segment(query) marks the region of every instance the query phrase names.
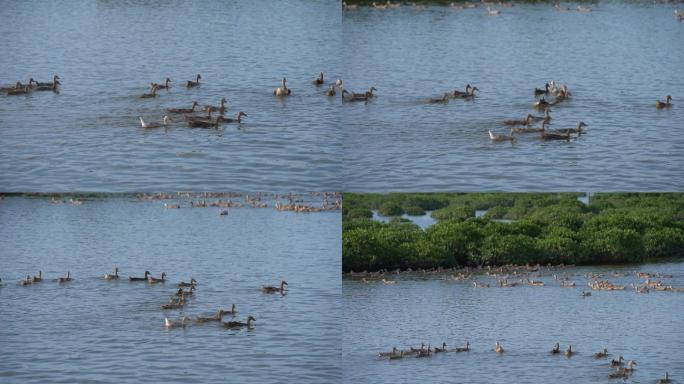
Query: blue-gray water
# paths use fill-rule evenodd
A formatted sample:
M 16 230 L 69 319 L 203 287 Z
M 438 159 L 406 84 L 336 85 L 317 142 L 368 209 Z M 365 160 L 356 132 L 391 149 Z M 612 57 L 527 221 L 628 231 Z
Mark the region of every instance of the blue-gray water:
M 343 107 L 344 191 L 453 191 L 680 190 L 684 185 L 684 136 L 680 134 L 684 113 L 684 77 L 680 66 L 684 61 L 684 22 L 676 22 L 672 6 L 644 3 L 602 2 L 592 4 L 593 13 L 556 12 L 551 4 L 521 5 L 502 9 L 502 15 L 490 18 L 482 7 L 457 12 L 449 7 L 431 7 L 421 12 L 408 7 L 381 11 L 367 7 L 343 13 L 343 67 L 345 87 L 358 92 L 375 85 L 378 97 L 367 103 L 346 103 Z M 569 142 L 542 142 L 536 134 L 521 134 L 515 144 L 489 142 L 487 129 L 504 134 L 503 119 L 522 119 L 532 111 L 533 89 L 551 80 L 567 84 L 573 95 L 566 103 L 552 108 L 552 129 L 574 127 L 582 120 L 589 125 L 586 134 Z M 456 88 L 463 90 L 468 82 L 482 90 L 474 101 L 452 100 L 446 105 L 427 105 L 425 100 Z M 674 106 L 666 110 L 656 110 L 654 101 L 663 99 L 672 94 Z
M 341 47 L 339 2 L 333 0 L 243 1 L 220 1 L 202 4 L 191 1 L 0 1 L 3 16 L 0 25 L 0 84 L 13 84 L 18 80 L 50 81 L 56 72 L 63 80 L 60 95 L 41 91 L 27 96 L 0 96 L 0 184 L 2 191 L 56 191 L 223 190 L 341 190 L 341 140 L 338 128 L 339 100 L 324 96 L 325 87 L 315 87 L 310 81 L 322 71 L 331 82 L 341 76 L 339 54 Z M 141 129 L 138 117 L 160 122 L 167 107 L 189 107 L 194 99 L 202 105 L 217 104 L 221 97 L 228 99 L 228 114 L 244 111 L 248 116 L 239 130 L 235 124 L 223 124 L 219 130 L 191 129 L 177 116 L 168 129 Z M 154 99 L 137 99 L 138 95 L 148 92 L 150 82 L 162 82 L 168 75 L 173 87 Z M 271 94 L 285 75 L 294 94 L 282 101 Z M 183 84 L 199 73 L 203 79 L 200 88 L 186 89 Z
M 340 212 L 303 213 L 279 212 L 272 208 L 229 208 L 228 216 L 218 216 L 218 208 L 163 209 L 159 200 L 140 202 L 128 197 L 89 201 L 82 205 L 50 204 L 47 200 L 10 197 L 0 203 L 0 277 L 6 285 L 0 289 L 0 383 L 91 382 L 200 382 L 317 383 L 341 381 L 340 354 L 341 315 Z M 228 330 L 211 323 L 167 330 L 160 305 L 167 301 L 177 282 L 189 280 L 191 275 L 198 280 L 198 288 L 184 310 L 185 315 L 210 314 L 236 303 L 240 322 L 249 314 L 256 318 L 254 330 Z M 128 276 L 141 276 L 147 268 L 155 277 L 166 271 L 169 280 L 166 284 L 129 283 Z M 283 278 L 289 283 L 288 295 L 264 295 L 259 286 L 277 284 Z M 42 269 L 45 282 L 26 287 L 16 285 L 27 274 L 36 275 Z M 122 281 L 105 281 L 101 277 L 119 266 Z M 75 281 L 61 285 L 50 280 L 66 273 L 68 269 Z M 167 311 L 166 316 L 178 319 L 180 311 Z
M 657 292 L 638 294 L 632 290 L 618 291 L 592 291 L 591 297 L 581 298 L 580 291 L 589 289 L 584 275 L 589 271 L 607 273 L 606 278 L 615 283 L 626 284 L 644 281 L 630 274 L 634 270 L 672 274 L 672 278 L 662 279 L 665 284 L 684 288 L 684 263 L 615 267 L 583 267 L 566 270 L 578 287 L 562 289 L 549 272 L 539 279 L 548 285 L 541 287 L 521 286 L 510 288 L 493 287 L 494 279 L 479 276 L 476 281 L 492 283 L 492 288 L 474 288 L 471 281 L 461 282 L 442 280 L 442 276 L 401 275 L 386 274 L 385 278 L 398 281 L 392 285 L 377 283 L 364 284 L 357 279 L 343 279 L 343 382 L 403 383 L 416 382 L 493 383 L 593 383 L 620 382 L 608 379 L 610 359 L 623 355 L 625 359 L 637 360 L 636 369 L 628 383 L 655 383 L 669 371 L 674 383 L 684 382 L 684 351 L 680 348 L 684 337 L 684 292 Z M 428 359 L 407 358 L 391 361 L 377 357 L 378 352 L 390 350 L 394 346 L 401 349 L 420 346 L 421 342 L 439 346 L 445 341 L 449 349 L 463 345 L 467 339 L 470 343 L 471 352 L 438 354 Z M 569 358 L 548 353 L 557 341 L 564 351 L 570 342 L 577 354 Z M 592 355 L 605 347 L 611 355 L 607 360 L 594 359 Z M 499 356 L 491 350 L 498 339 L 506 351 Z M 610 271 L 627 272 L 625 277 L 613 278 Z

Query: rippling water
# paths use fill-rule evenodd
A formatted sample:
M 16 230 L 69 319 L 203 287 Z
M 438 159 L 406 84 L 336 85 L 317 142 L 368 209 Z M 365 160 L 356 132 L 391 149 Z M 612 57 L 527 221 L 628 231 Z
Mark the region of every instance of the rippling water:
M 448 7 L 433 7 L 418 12 L 409 7 L 384 11 L 365 8 L 342 15 L 345 87 L 358 92 L 374 85 L 379 96 L 368 103 L 344 103 L 344 191 L 416 191 L 449 190 L 467 191 L 664 190 L 680 190 L 684 185 L 684 137 L 678 133 L 684 117 L 684 80 L 680 64 L 684 62 L 684 23 L 675 21 L 672 6 L 600 2 L 591 13 L 556 12 L 551 5 L 520 5 L 502 10 L 502 15 L 490 18 L 482 8 L 457 12 Z M 533 87 L 541 87 L 551 79 L 568 84 L 573 99 L 552 109 L 553 128 L 576 127 L 580 119 L 589 125 L 587 134 L 567 142 L 541 142 L 535 134 L 524 134 L 515 144 L 490 142 L 487 131 L 506 132 L 502 119 L 522 119 L 533 110 Z M 452 100 L 446 105 L 426 105 L 425 100 L 456 88 L 463 90 L 468 82 L 482 91 L 474 101 Z M 674 107 L 667 110 L 656 110 L 654 103 L 672 94 Z
M 310 81 L 322 70 L 330 81 L 339 77 L 339 53 L 341 46 L 339 2 L 331 0 L 313 1 L 223 1 L 200 4 L 190 1 L 97 1 L 0 1 L 4 16 L 0 28 L 0 84 L 28 81 L 29 77 L 48 82 L 56 72 L 62 79 L 61 93 L 39 92 L 27 96 L 0 96 L 0 183 L 3 191 L 61 191 L 218 190 L 223 189 L 258 190 L 340 190 L 341 142 L 338 127 L 339 100 L 324 96 L 325 87 L 314 87 Z M 168 107 L 190 107 L 191 101 L 216 105 L 220 97 L 227 97 L 230 116 L 241 110 L 249 115 L 243 125 L 223 124 L 219 130 L 189 129 L 179 118 L 167 129 L 142 130 L 137 117 L 159 122 Z M 136 97 L 149 91 L 150 82 L 162 83 L 167 76 L 172 79 L 172 88 L 154 99 L 141 100 Z M 294 94 L 285 100 L 276 99 L 271 92 L 285 75 Z M 183 84 L 201 72 L 203 80 L 200 88 L 186 89 Z
M 371 382 L 380 383 L 430 381 L 444 381 L 476 383 L 606 383 L 611 369 L 608 362 L 619 355 L 637 361 L 637 369 L 628 382 L 637 383 L 654 383 L 668 371 L 678 383 L 684 378 L 684 353 L 682 349 L 684 292 L 656 292 L 640 295 L 632 291 L 593 291 L 591 297 L 581 298 L 580 291 L 587 288 L 585 274 L 589 271 L 607 273 L 607 279 L 615 283 L 626 284 L 640 282 L 630 273 L 634 270 L 671 274 L 673 278 L 662 281 L 677 287 L 684 287 L 684 263 L 617 267 L 587 267 L 567 269 L 577 288 L 562 288 L 548 275 L 541 278 L 548 285 L 541 287 L 522 286 L 511 288 L 473 288 L 472 283 L 413 275 L 398 276 L 396 285 L 366 284 L 350 279 L 343 280 L 344 319 L 343 324 L 343 362 L 344 382 Z M 395 346 L 401 349 L 420 346 L 421 342 L 441 345 L 444 340 L 449 348 L 463 345 L 466 339 L 470 342 L 471 352 L 439 354 L 429 359 L 405 358 L 401 360 L 380 360 L 376 355 Z M 564 351 L 570 342 L 577 354 L 571 358 L 550 355 L 549 351 L 557 341 Z M 592 355 L 606 347 L 611 354 L 608 360 L 595 360 Z M 498 339 L 506 351 L 500 357 L 491 350 Z M 609 271 L 619 271 L 629 274 L 619 278 L 612 277 Z
M 216 208 L 164 210 L 160 201 L 138 202 L 124 197 L 85 202 L 82 206 L 48 204 L 46 199 L 10 198 L 0 202 L 0 277 L 7 285 L 0 289 L 0 382 L 42 383 L 49 382 L 203 382 L 316 383 L 340 381 L 340 268 L 340 216 L 338 212 L 302 214 L 278 212 L 274 209 L 231 208 L 227 216 L 218 216 Z M 188 281 L 191 275 L 198 280 L 198 290 L 183 312 L 188 315 L 216 313 L 217 308 L 236 304 L 240 322 L 249 314 L 257 319 L 253 330 L 226 330 L 215 324 L 192 325 L 185 329 L 164 329 L 164 315 L 178 319 L 178 311 L 161 312 L 160 306 L 173 291 L 177 281 Z M 155 277 L 166 271 L 170 281 L 164 284 L 128 283 L 127 275 L 141 276 L 147 268 Z M 282 277 L 290 283 L 288 295 L 264 295 L 258 290 L 261 285 L 278 283 Z M 22 288 L 15 283 L 28 273 L 36 275 L 42 269 L 45 282 Z M 100 277 L 116 266 L 121 269 L 122 281 L 105 281 Z M 51 280 L 70 270 L 75 281 L 61 285 Z

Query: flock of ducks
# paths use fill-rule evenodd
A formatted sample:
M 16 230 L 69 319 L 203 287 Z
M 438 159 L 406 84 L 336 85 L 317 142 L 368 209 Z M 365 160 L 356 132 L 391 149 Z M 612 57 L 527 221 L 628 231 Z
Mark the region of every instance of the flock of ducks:
M 28 83 L 24 84 L 20 81 L 18 81 L 13 85 L 4 86 L 0 87 L 0 92 L 4 92 L 8 96 L 12 96 L 27 95 L 35 91 L 52 91 L 59 94 L 60 79 L 58 75 L 54 75 L 52 82 L 38 82 L 31 78 L 29 79 Z
M 504 8 L 510 8 L 516 5 L 511 1 L 505 2 L 501 1 L 497 2 L 490 2 L 482 0 L 478 2 L 463 1 L 465 2 L 451 2 L 449 5 L 451 9 L 458 11 L 466 9 L 475 9 L 481 6 L 486 8 L 486 15 L 491 16 L 497 16 L 501 14 L 501 10 L 492 7 L 497 6 Z M 403 2 L 394 2 L 388 0 L 385 2 L 372 2 L 368 7 L 378 10 L 382 10 L 404 8 L 409 8 L 413 10 L 424 10 L 428 8 L 424 5 L 418 4 L 414 2 L 407 3 Z M 359 4 L 348 4 L 343 1 L 342 4 L 343 11 L 355 11 L 359 9 Z M 575 9 L 579 13 L 587 13 L 592 11 L 591 7 L 579 5 Z M 559 3 L 556 3 L 553 8 L 558 11 L 572 11 L 573 9 L 563 6 Z
M 194 318 L 195 323 L 219 322 L 223 327 L 228 329 L 253 328 L 253 324 L 256 320 L 252 315 L 248 316 L 245 322 L 237 321 L 223 321 L 223 317 L 227 315 L 235 317 L 237 313 L 235 304 L 232 304 L 231 309 L 227 310 L 219 308 L 215 314 L 211 315 L 199 315 Z M 188 298 L 195 297 L 195 292 L 198 282 L 192 277 L 189 282 L 180 281 L 177 285 L 178 290 L 169 298 L 169 302 L 161 305 L 163 311 L 182 309 L 187 302 Z M 154 277 L 147 269 L 142 277 L 128 276 L 129 283 L 144 282 L 151 284 L 167 283 L 167 276 L 164 272 L 158 277 Z M 289 284 L 285 281 L 281 280 L 280 284 L 275 286 L 264 286 L 260 287 L 260 291 L 264 294 L 279 294 L 283 296 L 286 294 L 285 286 Z M 164 325 L 167 328 L 181 328 L 189 325 L 191 318 L 187 316 L 182 316 L 176 321 L 165 316 Z M 43 283 L 42 270 L 37 275 L 33 276 L 27 275 L 26 279 L 19 280 L 17 284 L 22 287 L 26 287 L 35 284 Z M 117 281 L 121 279 L 119 267 L 115 267 L 114 272 L 104 274 L 102 278 L 106 281 Z M 52 280 L 61 284 L 73 281 L 69 271 L 66 275 Z M 0 278 L 0 287 L 4 287 L 5 285 Z
M 449 349 L 446 342 L 442 342 L 441 347 L 433 347 L 429 344 L 421 343 L 421 347 L 410 347 L 407 349 L 400 350 L 394 347 L 389 351 L 378 353 L 378 357 L 390 360 L 395 360 L 409 357 L 424 358 L 428 358 L 438 354 L 453 352 L 457 353 L 470 351 L 470 345 L 468 340 L 463 346 Z M 610 363 L 610 367 L 615 369 L 608 374 L 608 379 L 627 379 L 634 373 L 637 363 L 634 359 L 625 361 L 621 354 L 617 360 L 613 359 Z M 560 343 L 556 343 L 550 351 L 550 355 L 563 355 L 569 359 L 578 353 L 573 349 L 571 344 L 563 351 L 561 350 Z M 593 359 L 605 359 L 610 355 L 606 347 L 603 350 L 593 354 Z M 497 341 L 491 350 L 498 355 L 502 355 L 505 351 L 499 341 Z M 671 379 L 667 371 L 664 378 L 658 381 L 659 384 L 671 383 Z
M 577 288 L 581 286 L 572 280 L 578 275 L 566 271 L 567 265 L 549 266 L 511 265 L 497 267 L 473 268 L 447 268 L 421 269 L 414 271 L 409 268 L 405 271 L 397 270 L 392 271 L 382 270 L 374 272 L 357 272 L 351 271 L 344 275 L 365 284 L 378 283 L 388 285 L 398 284 L 396 280 L 390 280 L 389 275 L 410 274 L 420 276 L 435 276 L 442 280 L 468 283 L 475 288 L 489 288 L 493 287 L 508 288 L 528 286 L 535 287 L 543 287 L 551 284 L 549 277 L 561 288 Z M 684 287 L 674 287 L 670 284 L 663 283 L 663 279 L 671 279 L 673 275 L 633 271 L 629 273 L 614 271 L 609 273 L 598 273 L 590 272 L 583 275 L 587 282 L 590 291 L 581 290 L 580 296 L 585 298 L 591 296 L 591 291 L 624 291 L 628 287 L 636 293 L 663 292 L 684 292 Z M 632 275 L 638 280 L 627 285 L 612 283 L 606 278 L 624 279 Z M 494 279 L 486 283 L 483 278 Z

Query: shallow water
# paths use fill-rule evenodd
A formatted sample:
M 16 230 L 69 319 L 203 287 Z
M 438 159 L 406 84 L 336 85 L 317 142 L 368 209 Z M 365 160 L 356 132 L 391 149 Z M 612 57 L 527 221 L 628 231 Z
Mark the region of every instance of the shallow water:
M 332 0 L 225 1 L 200 4 L 190 1 L 56 1 L 48 3 L 33 1 L 0 1 L 4 17 L 0 27 L 0 84 L 28 81 L 29 77 L 50 82 L 54 73 L 61 75 L 61 93 L 39 92 L 26 96 L 0 96 L 0 185 L 3 191 L 74 191 L 207 190 L 235 189 L 246 190 L 340 190 L 341 142 L 338 127 L 339 100 L 324 96 L 325 87 L 315 87 L 310 82 L 322 70 L 330 81 L 340 77 L 340 3 Z M 169 129 L 141 129 L 138 117 L 160 122 L 166 108 L 189 107 L 194 99 L 202 105 L 216 105 L 221 97 L 227 97 L 230 116 L 241 110 L 249 115 L 241 126 L 224 123 L 219 130 L 191 129 L 177 116 Z M 162 83 L 167 76 L 172 79 L 172 88 L 153 100 L 136 98 L 149 90 L 150 82 Z M 285 75 L 294 94 L 285 100 L 276 99 L 272 93 Z M 203 79 L 200 88 L 185 89 L 184 84 L 199 73 Z
M 216 208 L 163 209 L 161 201 L 138 202 L 129 197 L 90 201 L 80 206 L 50 204 L 47 200 L 10 197 L 0 203 L 0 277 L 6 284 L 0 291 L 0 383 L 86 382 L 204 382 L 315 383 L 340 381 L 340 294 L 340 212 L 305 213 L 279 212 L 274 209 L 230 208 L 228 216 L 219 216 Z M 235 302 L 240 322 L 250 315 L 256 318 L 254 330 L 226 330 L 212 323 L 166 330 L 163 317 L 179 318 L 179 312 L 160 309 L 179 281 L 188 281 L 191 275 L 199 281 L 194 298 L 185 306 L 185 315 L 210 314 Z M 127 276 L 141 276 L 147 268 L 155 277 L 166 271 L 169 280 L 166 284 L 129 283 Z M 287 296 L 261 294 L 259 287 L 278 283 L 282 277 L 290 283 Z M 16 282 L 28 273 L 35 275 L 42 269 L 45 282 L 27 287 L 19 287 Z M 100 277 L 116 266 L 121 269 L 122 281 L 105 281 Z M 74 281 L 61 285 L 51 280 L 70 270 Z
M 500 16 L 490 18 L 482 8 L 460 11 L 445 7 L 432 7 L 420 12 L 408 7 L 384 11 L 367 8 L 343 13 L 344 78 L 347 89 L 359 92 L 375 85 L 378 97 L 367 103 L 344 103 L 344 191 L 454 191 L 679 190 L 684 186 L 684 137 L 678 133 L 684 117 L 684 79 L 682 75 L 684 22 L 676 22 L 671 6 L 642 3 L 599 2 L 591 13 L 556 12 L 550 4 L 504 7 Z M 501 122 L 505 119 L 521 119 L 533 111 L 533 89 L 551 80 L 568 85 L 573 97 L 565 103 L 552 108 L 552 129 L 574 127 L 582 120 L 589 125 L 586 134 L 569 142 L 542 142 L 536 134 L 522 134 L 514 144 L 489 142 L 487 129 L 503 134 L 507 129 Z M 482 90 L 474 101 L 452 100 L 446 105 L 426 105 L 426 99 L 457 88 L 463 90 L 468 82 Z M 672 94 L 674 107 L 657 111 L 654 104 Z
M 637 361 L 637 368 L 628 383 L 654 383 L 668 371 L 676 382 L 682 382 L 684 375 L 684 353 L 682 349 L 684 292 L 657 292 L 638 294 L 633 291 L 592 291 L 591 297 L 581 298 L 580 291 L 587 289 L 585 274 L 590 271 L 606 273 L 612 283 L 627 284 L 640 281 L 633 275 L 617 278 L 611 277 L 609 271 L 617 270 L 628 273 L 634 270 L 672 274 L 674 278 L 662 280 L 676 287 L 684 287 L 684 263 L 615 267 L 567 268 L 577 288 L 561 288 L 548 273 L 541 278 L 547 285 L 541 287 L 521 286 L 510 288 L 474 288 L 471 282 L 456 282 L 435 276 L 425 277 L 416 274 L 397 276 L 391 274 L 384 277 L 398 281 L 394 286 L 378 283 L 364 284 L 355 279 L 343 279 L 343 382 L 368 382 L 383 383 L 429 381 L 446 381 L 476 383 L 577 383 L 606 383 L 611 369 L 608 362 L 619 355 Z M 376 358 L 377 352 L 398 348 L 419 347 L 422 342 L 440 346 L 445 341 L 449 349 L 465 344 L 465 339 L 470 342 L 471 352 L 438 354 L 429 359 L 406 358 L 392 361 Z M 577 354 L 569 358 L 548 353 L 557 341 L 564 351 L 570 342 Z M 606 347 L 611 354 L 607 360 L 595 360 L 592 355 Z M 498 339 L 506 351 L 500 357 L 491 350 Z M 481 275 L 476 281 L 494 283 Z

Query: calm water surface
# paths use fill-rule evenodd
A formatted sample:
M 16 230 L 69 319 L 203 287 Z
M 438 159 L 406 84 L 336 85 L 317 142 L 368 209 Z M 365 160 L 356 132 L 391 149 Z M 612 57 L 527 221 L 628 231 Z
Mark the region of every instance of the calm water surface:
M 161 201 L 137 202 L 126 197 L 89 201 L 80 206 L 49 204 L 46 199 L 10 198 L 0 202 L 0 277 L 6 285 L 0 291 L 0 383 L 90 382 L 247 382 L 270 383 L 292 382 L 313 383 L 340 381 L 341 287 L 340 276 L 340 212 L 299 214 L 272 209 L 230 208 L 228 216 L 219 216 L 216 208 L 163 209 Z M 211 314 L 235 302 L 240 322 L 252 314 L 257 320 L 253 330 L 226 330 L 216 324 L 192 325 L 185 329 L 164 329 L 164 317 L 179 318 L 179 311 L 162 311 L 159 306 L 167 300 L 178 281 L 188 281 L 191 275 L 199 281 L 196 293 L 183 310 L 186 315 Z M 166 271 L 170 281 L 164 284 L 130 283 L 127 276 L 141 276 L 147 268 L 155 277 Z M 262 295 L 258 287 L 277 283 L 283 278 L 289 282 L 288 295 Z M 40 268 L 46 281 L 27 287 L 19 287 L 16 282 L 27 274 L 36 274 Z M 105 281 L 100 277 L 116 266 L 121 269 L 122 281 Z M 75 280 L 61 285 L 51 280 L 69 270 Z
M 340 3 L 334 0 L 240 1 L 220 1 L 202 4 L 190 1 L 63 1 L 45 2 L 33 1 L 0 1 L 4 16 L 0 28 L 0 84 L 28 81 L 29 77 L 48 82 L 56 72 L 63 81 L 60 95 L 42 91 L 28 96 L 0 96 L 0 185 L 3 191 L 67 191 L 212 190 L 228 189 L 253 190 L 340 190 L 341 142 L 338 127 L 339 100 L 324 97 L 325 87 L 314 87 L 310 81 L 322 70 L 330 81 L 340 77 Z M 191 129 L 177 117 L 168 129 L 142 130 L 137 117 L 160 122 L 166 108 L 179 107 L 189 108 L 192 101 L 216 105 L 221 97 L 227 97 L 230 116 L 241 110 L 249 116 L 242 125 L 224 124 L 219 130 Z M 149 82 L 162 83 L 167 76 L 172 79 L 172 88 L 154 99 L 137 99 L 138 95 L 149 92 Z M 293 95 L 283 100 L 274 97 L 272 91 L 286 75 Z M 186 89 L 183 85 L 198 73 L 204 77 L 200 88 Z
M 684 117 L 684 79 L 680 65 L 684 62 L 684 23 L 675 21 L 672 6 L 600 2 L 591 13 L 556 12 L 551 5 L 521 5 L 502 9 L 502 15 L 490 18 L 482 7 L 458 12 L 448 7 L 431 7 L 421 12 L 408 7 L 383 11 L 366 8 L 342 14 L 345 87 L 358 92 L 375 85 L 378 97 L 367 103 L 344 103 L 344 191 L 390 191 L 457 190 L 461 191 L 680 190 L 684 185 L 684 137 L 678 133 Z M 541 87 L 552 79 L 568 85 L 573 95 L 570 101 L 552 108 L 553 128 L 576 127 L 580 119 L 589 125 L 587 134 L 567 142 L 541 142 L 536 134 L 522 134 L 515 144 L 490 142 L 487 132 L 508 133 L 501 120 L 524 118 L 532 109 L 534 87 Z M 425 100 L 456 88 L 463 90 L 468 82 L 482 91 L 474 101 L 452 100 L 446 105 L 426 105 Z M 676 106 L 667 110 L 656 110 L 654 104 L 670 93 Z
M 672 278 L 662 280 L 676 287 L 684 287 L 684 263 L 617 267 L 572 268 L 566 270 L 577 288 L 561 288 L 548 273 L 537 279 L 547 283 L 542 287 L 521 286 L 510 288 L 474 288 L 471 282 L 457 282 L 436 276 L 405 275 L 385 277 L 398 281 L 393 285 L 378 283 L 364 284 L 356 279 L 343 279 L 344 320 L 343 325 L 343 361 L 344 383 L 363 382 L 386 383 L 423 381 L 477 383 L 604 383 L 614 381 L 608 379 L 610 359 L 620 356 L 637 361 L 637 369 L 628 382 L 635 383 L 656 383 L 668 370 L 676 382 L 684 382 L 684 352 L 681 347 L 684 336 L 684 292 L 655 292 L 637 295 L 633 290 L 619 291 L 592 291 L 592 296 L 585 298 L 580 296 L 581 289 L 588 289 L 585 274 L 591 272 L 607 273 L 607 279 L 614 283 L 625 284 L 640 282 L 631 272 L 635 270 L 671 274 Z M 420 346 L 422 342 L 442 345 L 443 340 L 449 349 L 465 344 L 466 339 L 470 341 L 471 352 L 439 354 L 429 359 L 406 358 L 392 361 L 376 357 L 377 353 L 396 346 L 401 349 Z M 558 341 L 564 351 L 570 342 L 577 354 L 569 358 L 548 353 Z M 591 356 L 605 347 L 611 354 L 608 360 L 596 360 Z M 506 352 L 499 356 L 491 350 L 498 339 Z M 612 277 L 610 270 L 628 273 L 626 277 Z M 479 276 L 476 281 L 494 283 L 492 279 Z

